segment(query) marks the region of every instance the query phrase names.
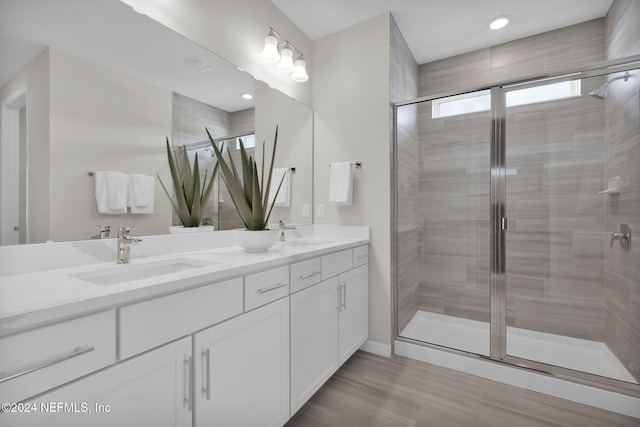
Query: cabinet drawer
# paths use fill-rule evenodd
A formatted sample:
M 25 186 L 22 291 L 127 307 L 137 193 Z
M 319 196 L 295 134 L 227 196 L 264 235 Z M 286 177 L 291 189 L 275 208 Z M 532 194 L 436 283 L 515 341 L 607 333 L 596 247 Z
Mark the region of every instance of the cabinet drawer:
M 124 359 L 222 321 L 242 313 L 242 278 L 237 278 L 137 303 L 120 308 L 119 317 L 120 358 Z
M 18 402 L 114 363 L 116 359 L 116 318 L 114 309 L 9 336 L 0 339 L 0 402 Z
M 350 249 L 322 256 L 321 261 L 321 279 L 324 280 L 337 275 L 351 269 L 352 267 L 352 250 Z
M 291 267 L 290 281 L 291 293 L 295 293 L 312 285 L 320 282 L 321 274 L 321 263 L 320 258 L 316 258 L 298 263 L 292 264 Z
M 361 265 L 369 263 L 368 262 L 368 245 L 364 245 L 353 249 L 353 266 L 354 268 Z
M 289 295 L 289 266 L 282 267 L 251 275 L 246 276 L 244 285 L 245 289 L 245 311 L 247 311 Z

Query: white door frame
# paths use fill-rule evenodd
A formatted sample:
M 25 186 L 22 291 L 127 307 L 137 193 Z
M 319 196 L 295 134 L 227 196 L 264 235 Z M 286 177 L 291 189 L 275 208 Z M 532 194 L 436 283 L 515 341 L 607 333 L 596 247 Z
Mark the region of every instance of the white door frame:
M 20 191 L 19 185 L 20 179 L 20 108 L 27 107 L 27 86 L 25 85 L 3 100 L 0 109 L 0 236 L 0 245 L 19 244 L 19 233 L 18 228 L 20 213 L 19 209 Z M 26 204 L 25 233 L 27 244 L 29 240 L 29 190 L 29 161 L 28 156 L 29 150 L 28 117 L 27 113 L 26 153 L 25 164 L 26 174 L 26 189 L 25 200 Z

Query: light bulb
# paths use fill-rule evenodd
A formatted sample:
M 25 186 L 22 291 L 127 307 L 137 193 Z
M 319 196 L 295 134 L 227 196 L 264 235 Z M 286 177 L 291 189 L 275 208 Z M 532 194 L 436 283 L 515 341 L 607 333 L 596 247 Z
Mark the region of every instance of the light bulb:
M 288 42 L 280 52 L 280 61 L 277 66 L 278 70 L 284 73 L 292 73 L 295 68 L 292 57 L 293 57 L 293 53 Z
M 291 76 L 292 80 L 299 82 L 304 82 L 308 80 L 308 75 L 306 71 L 306 62 L 302 59 L 301 55 L 295 62 L 295 68 Z
M 277 44 L 278 46 L 278 40 L 270 33 L 265 39 L 265 45 L 263 51 L 261 52 L 261 56 L 266 62 L 273 63 L 280 61 L 280 55 L 278 51 Z

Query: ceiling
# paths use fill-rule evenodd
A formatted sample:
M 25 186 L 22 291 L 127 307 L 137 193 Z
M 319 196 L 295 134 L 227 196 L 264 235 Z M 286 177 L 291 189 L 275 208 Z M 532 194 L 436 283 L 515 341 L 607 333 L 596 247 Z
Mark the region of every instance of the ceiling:
M 613 0 L 319 0 L 270 0 L 313 40 L 317 39 L 390 11 L 396 21 L 418 64 L 424 63 L 495 45 L 605 16 Z M 503 14 L 511 15 L 511 22 L 506 28 L 496 31 L 488 29 L 490 19 Z
M 189 40 L 119 1 L 107 0 L 0 0 L 0 87 L 49 45 L 110 68 L 230 112 L 251 108 L 255 102 L 240 98 L 241 93 L 253 93 L 255 84 L 253 77 Z

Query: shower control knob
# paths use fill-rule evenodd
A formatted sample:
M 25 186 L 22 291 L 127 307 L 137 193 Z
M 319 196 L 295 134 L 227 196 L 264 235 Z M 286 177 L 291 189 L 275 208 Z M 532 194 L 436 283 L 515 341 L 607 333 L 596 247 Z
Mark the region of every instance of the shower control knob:
M 614 246 L 613 245 L 614 241 L 619 240 L 620 242 L 620 246 L 625 249 L 629 249 L 631 245 L 631 226 L 628 224 L 621 224 L 618 232 L 613 232 L 611 236 L 610 243 L 610 247 Z

